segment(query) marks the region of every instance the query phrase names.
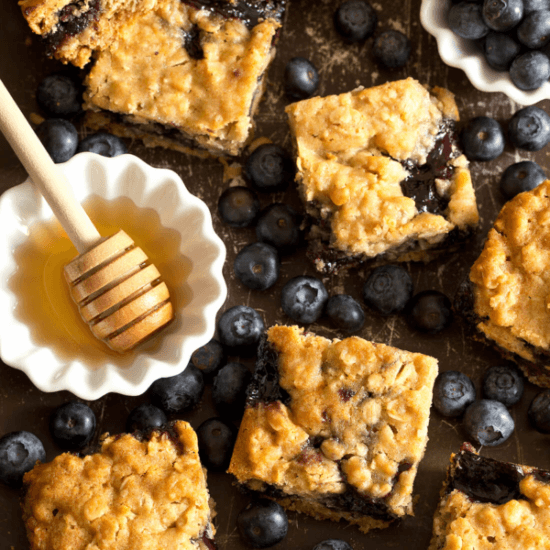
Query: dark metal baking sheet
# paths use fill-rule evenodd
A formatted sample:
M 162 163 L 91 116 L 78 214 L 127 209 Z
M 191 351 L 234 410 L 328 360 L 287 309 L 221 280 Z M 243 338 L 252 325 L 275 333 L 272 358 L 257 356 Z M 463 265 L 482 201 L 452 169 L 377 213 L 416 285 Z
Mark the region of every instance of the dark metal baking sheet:
M 393 71 L 381 71 L 372 61 L 371 42 L 345 46 L 333 29 L 332 16 L 338 0 L 290 0 L 288 20 L 280 41 L 277 57 L 270 71 L 266 97 L 260 108 L 257 134 L 288 147 L 290 143 L 283 107 L 289 102 L 283 95 L 282 78 L 285 63 L 296 54 L 308 58 L 319 68 L 321 78 L 320 95 L 343 92 L 359 86 L 369 86 L 411 75 L 426 84 L 446 87 L 455 93 L 462 120 L 481 114 L 495 117 L 504 124 L 519 107 L 503 95 L 482 93 L 473 88 L 462 72 L 445 66 L 439 58 L 435 42 L 419 25 L 420 0 L 391 0 L 375 6 L 379 14 L 379 28 L 396 28 L 405 32 L 412 40 L 412 57 L 406 68 Z M 356 549 L 407 548 L 413 550 L 426 548 L 430 540 L 432 519 L 450 453 L 457 450 L 464 437 L 459 421 L 444 419 L 433 411 L 429 431 L 430 441 L 416 480 L 416 514 L 385 530 L 363 535 L 356 529 L 291 513 L 289 537 L 276 547 L 306 550 L 325 538 L 343 538 Z M 129 143 L 129 151 L 152 165 L 175 170 L 191 191 L 207 202 L 213 212 L 215 228 L 229 247 L 225 270 L 229 291 L 225 307 L 245 303 L 261 311 L 267 324 L 289 323 L 279 306 L 279 292 L 287 279 L 299 274 L 315 274 L 302 249 L 284 258 L 281 278 L 275 287 L 266 292 L 252 292 L 242 287 L 233 277 L 231 266 L 237 250 L 255 239 L 253 230 L 231 230 L 222 224 L 216 213 L 217 196 L 230 184 L 223 177 L 223 165 L 215 160 L 202 160 L 159 149 L 147 149 L 138 143 Z M 416 290 L 437 289 L 451 296 L 479 253 L 484 239 L 504 201 L 498 190 L 499 175 L 506 166 L 521 159 L 535 159 L 547 170 L 548 147 L 535 154 L 516 151 L 508 145 L 500 159 L 471 165 L 481 216 L 480 230 L 477 236 L 459 252 L 428 264 L 410 266 Z M 367 322 L 360 335 L 366 338 L 438 357 L 441 370 L 461 370 L 473 377 L 479 394 L 481 374 L 488 366 L 500 363 L 501 359 L 495 352 L 470 340 L 456 322 L 439 336 L 427 336 L 412 332 L 401 316 L 382 318 L 367 312 Z M 38 110 L 34 96 L 36 86 L 42 77 L 60 68 L 60 64 L 46 59 L 37 39 L 31 35 L 14 0 L 2 0 L 2 18 L 0 41 L 0 76 L 27 116 Z M 72 398 L 68 392 L 44 393 L 35 388 L 23 373 L 0 364 L 0 434 L 22 429 L 34 431 L 44 442 L 49 460 L 59 452 L 48 434 L 48 418 L 52 409 Z M 550 436 L 539 435 L 528 425 L 526 414 L 529 403 L 538 389 L 528 383 L 522 401 L 511 410 L 517 427 L 512 437 L 502 446 L 482 449 L 484 455 L 550 469 Z M 220 549 L 244 549 L 237 533 L 235 521 L 237 514 L 248 500 L 232 486 L 229 475 L 212 473 L 209 477 L 210 490 L 218 503 L 218 542 Z M 28 548 L 20 511 L 18 493 L 0 486 L 0 550 Z M 90 404 L 98 416 L 100 430 L 115 433 L 123 430 L 127 414 L 134 407 L 147 400 L 147 396 L 125 397 L 111 394 Z M 0 192 L 25 180 L 25 171 L 0 135 Z M 328 277 L 324 280 L 331 292 L 344 291 L 360 299 L 363 273 L 357 272 L 349 275 Z M 215 413 L 208 388 L 198 410 L 181 415 L 195 427 Z M 290 188 L 286 193 L 261 198 L 263 206 L 274 200 L 281 200 L 299 207 L 296 191 Z M 310 328 L 326 336 L 338 336 L 321 323 Z M 548 111 L 549 101 L 538 104 Z

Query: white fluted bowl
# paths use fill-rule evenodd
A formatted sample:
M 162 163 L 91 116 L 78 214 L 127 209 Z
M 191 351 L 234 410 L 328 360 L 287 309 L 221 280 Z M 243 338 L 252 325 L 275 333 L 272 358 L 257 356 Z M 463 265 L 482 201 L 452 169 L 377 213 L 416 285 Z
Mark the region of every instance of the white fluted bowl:
M 32 223 L 52 219 L 52 211 L 29 180 L 5 192 L 0 198 L 0 358 L 8 365 L 23 371 L 40 390 L 47 392 L 67 390 L 83 399 L 94 400 L 110 392 L 131 395 L 141 395 L 156 379 L 176 375 L 185 369 L 193 352 L 210 340 L 214 333 L 216 314 L 224 302 L 227 291 L 222 272 L 226 251 L 222 242 L 213 229 L 209 209 L 201 200 L 188 192 L 179 176 L 171 170 L 153 168 L 131 154 L 108 158 L 91 153 L 81 153 L 59 166 L 70 182 L 80 203 L 93 194 L 109 200 L 122 196 L 130 198 L 138 208 L 153 208 L 159 214 L 162 227 L 176 230 L 181 234 L 180 253 L 189 261 L 191 268 L 184 282 L 190 299 L 175 313 L 176 320 L 158 336 L 159 344 L 142 353 L 137 352 L 132 356 L 131 363 L 122 367 L 109 360 L 97 368 L 77 359 L 63 359 L 51 348 L 34 344 L 30 328 L 18 319 L 15 313 L 17 298 L 7 283 L 17 269 L 13 251 L 25 241 Z
M 474 87 L 483 92 L 502 92 L 514 101 L 522 105 L 531 105 L 545 99 L 550 99 L 550 82 L 546 82 L 541 88 L 531 91 L 522 91 L 513 84 L 508 72 L 496 71 L 489 66 L 478 46 L 471 40 L 464 39 L 453 33 L 447 23 L 447 14 L 451 5 L 451 0 L 422 0 L 420 18 L 422 25 L 426 31 L 435 37 L 440 56 L 446 64 L 463 70 Z

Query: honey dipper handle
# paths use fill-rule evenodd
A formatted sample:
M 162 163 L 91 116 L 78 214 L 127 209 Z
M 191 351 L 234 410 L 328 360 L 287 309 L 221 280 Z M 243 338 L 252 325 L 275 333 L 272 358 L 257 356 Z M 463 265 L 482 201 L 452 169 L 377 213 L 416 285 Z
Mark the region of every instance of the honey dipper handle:
M 4 85 L 0 79 L 0 130 L 4 135 L 28 173 L 35 186 L 38 188 L 78 251 L 82 253 L 93 247 L 100 240 L 101 236 L 76 198 L 66 178 L 56 166 Z

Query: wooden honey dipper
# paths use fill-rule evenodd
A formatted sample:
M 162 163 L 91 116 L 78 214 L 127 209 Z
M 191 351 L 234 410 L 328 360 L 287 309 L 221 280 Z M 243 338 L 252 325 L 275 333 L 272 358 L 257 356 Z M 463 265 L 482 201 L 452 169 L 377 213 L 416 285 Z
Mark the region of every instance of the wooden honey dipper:
M 168 289 L 156 267 L 150 263 L 147 256 L 123 230 L 107 238 L 102 237 L 76 198 L 65 176 L 56 166 L 2 82 L 0 80 L 0 129 L 27 171 L 33 183 L 43 196 L 79 253 L 75 259 L 65 266 L 64 272 L 73 299 L 78 306 L 82 317 L 96 337 L 118 352 L 128 351 L 162 329 L 173 319 L 174 313 Z

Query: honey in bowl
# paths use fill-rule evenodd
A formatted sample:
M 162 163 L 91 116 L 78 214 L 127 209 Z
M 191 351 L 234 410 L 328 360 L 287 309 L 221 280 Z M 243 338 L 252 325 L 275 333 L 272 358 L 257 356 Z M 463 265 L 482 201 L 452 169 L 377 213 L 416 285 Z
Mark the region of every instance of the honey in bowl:
M 37 346 L 49 348 L 65 361 L 79 360 L 91 367 L 100 367 L 107 362 L 123 367 L 131 364 L 136 353 L 152 353 L 157 349 L 164 333 L 177 329 L 177 325 L 182 322 L 181 311 L 191 299 L 191 290 L 185 282 L 191 268 L 191 263 L 180 251 L 181 235 L 178 231 L 162 226 L 158 213 L 154 209 L 137 207 L 127 196 L 108 200 L 92 194 L 82 205 L 102 236 L 109 236 L 121 229 L 127 233 L 157 267 L 168 287 L 175 312 L 175 321 L 150 340 L 123 355 L 113 351 L 95 337 L 81 317 L 77 306 L 73 301 L 63 273 L 64 266 L 75 258 L 78 253 L 56 219 L 38 222 L 29 227 L 29 235 L 25 242 L 13 252 L 18 268 L 7 284 L 18 299 L 15 314 L 30 330 L 32 340 Z

